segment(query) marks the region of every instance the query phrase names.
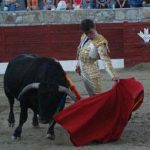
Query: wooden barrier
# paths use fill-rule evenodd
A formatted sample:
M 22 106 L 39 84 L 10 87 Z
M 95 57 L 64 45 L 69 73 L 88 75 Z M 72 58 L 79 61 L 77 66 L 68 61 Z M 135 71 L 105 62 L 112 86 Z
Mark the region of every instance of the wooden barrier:
M 75 60 L 76 56 L 76 48 L 79 44 L 81 33 L 79 24 L 66 24 L 58 25 L 48 25 L 26 26 L 22 26 L 0 27 L 0 62 L 7 62 L 13 57 L 18 54 L 25 53 L 31 53 L 38 54 L 43 56 L 47 56 L 54 57 L 60 60 Z M 150 44 L 145 44 L 142 38 L 139 37 L 137 33 L 144 30 L 144 28 L 150 28 L 150 22 L 140 23 L 133 23 L 125 22 L 123 23 L 97 23 L 97 30 L 101 33 L 108 39 L 111 52 L 111 58 L 115 59 L 118 58 L 123 58 L 125 61 L 125 66 L 132 66 L 139 63 L 144 62 L 150 62 Z

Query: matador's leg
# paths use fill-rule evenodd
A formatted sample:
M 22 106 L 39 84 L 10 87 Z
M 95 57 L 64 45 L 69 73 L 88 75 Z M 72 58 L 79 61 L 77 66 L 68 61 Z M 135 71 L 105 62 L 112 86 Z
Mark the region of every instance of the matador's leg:
M 89 95 L 91 96 L 101 92 L 101 78 L 100 77 L 96 77 L 91 79 L 89 79 L 84 76 L 82 76 L 83 81 L 86 89 Z

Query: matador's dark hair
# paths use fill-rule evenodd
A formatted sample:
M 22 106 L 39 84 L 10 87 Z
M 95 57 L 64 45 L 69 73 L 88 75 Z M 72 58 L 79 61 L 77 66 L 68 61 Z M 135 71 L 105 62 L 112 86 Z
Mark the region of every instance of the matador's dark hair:
M 85 33 L 87 33 L 90 29 L 95 27 L 95 25 L 93 21 L 89 19 L 84 19 L 86 20 L 82 20 L 80 26 L 81 30 Z

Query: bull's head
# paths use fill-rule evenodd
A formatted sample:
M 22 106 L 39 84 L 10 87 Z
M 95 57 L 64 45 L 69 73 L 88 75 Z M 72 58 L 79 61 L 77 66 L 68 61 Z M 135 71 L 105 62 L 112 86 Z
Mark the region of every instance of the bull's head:
M 53 115 L 58 111 L 60 111 L 57 109 L 62 109 L 64 107 L 66 96 L 69 95 L 74 101 L 75 99 L 75 98 L 71 91 L 67 88 L 63 86 L 54 84 L 51 85 L 46 83 L 31 83 L 23 88 L 18 97 L 19 100 L 24 94 L 33 89 L 37 89 L 38 90 L 37 99 L 38 97 L 39 113 L 39 121 L 42 123 L 49 123 L 52 119 Z

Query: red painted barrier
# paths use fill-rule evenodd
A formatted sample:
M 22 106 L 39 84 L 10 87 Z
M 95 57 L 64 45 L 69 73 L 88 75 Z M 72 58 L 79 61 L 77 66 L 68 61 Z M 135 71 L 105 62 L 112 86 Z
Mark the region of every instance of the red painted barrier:
M 76 56 L 76 48 L 79 44 L 81 33 L 79 24 L 65 24 L 61 25 L 54 25 L 32 26 L 27 26 L 5 27 L 0 27 L 0 62 L 8 62 L 11 58 L 18 54 L 25 53 L 31 53 L 38 54 L 43 56 L 47 56 L 54 57 L 60 60 L 75 60 Z M 101 33 L 108 39 L 111 52 L 111 58 L 125 58 L 125 66 L 132 66 L 138 63 L 143 62 L 150 62 L 150 44 L 145 44 L 142 38 L 140 38 L 137 34 L 145 28 L 150 28 L 150 22 L 140 23 L 132 23 L 127 22 L 123 23 L 109 23 L 97 24 L 97 30 Z

